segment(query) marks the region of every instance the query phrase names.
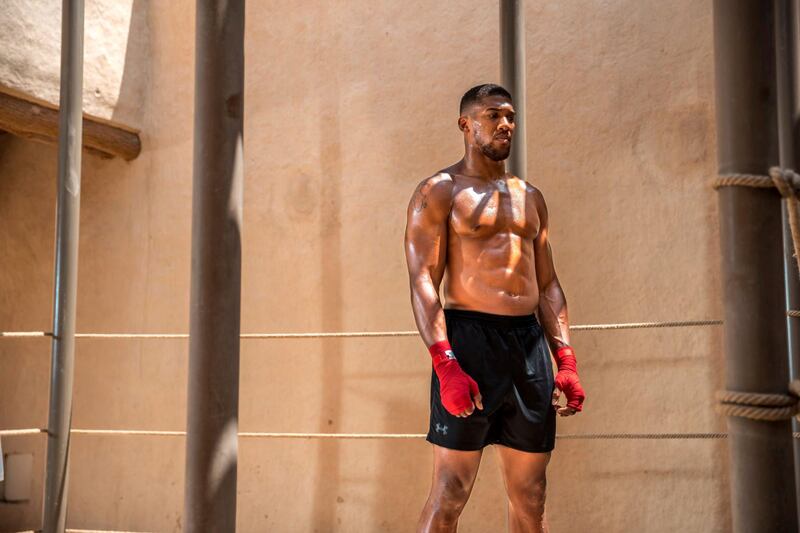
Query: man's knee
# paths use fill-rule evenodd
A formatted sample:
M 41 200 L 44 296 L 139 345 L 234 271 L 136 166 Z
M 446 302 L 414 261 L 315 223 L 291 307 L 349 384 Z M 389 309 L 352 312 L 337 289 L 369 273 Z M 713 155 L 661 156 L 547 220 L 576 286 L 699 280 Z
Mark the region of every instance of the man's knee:
M 530 480 L 516 487 L 509 487 L 509 499 L 515 512 L 532 519 L 539 520 L 543 517 L 546 495 L 546 478 L 542 477 L 543 478 Z
M 437 520 L 446 523 L 455 523 L 458 519 L 469 497 L 470 491 L 470 487 L 467 483 L 455 476 L 447 475 L 438 480 L 435 485 L 435 490 L 431 501 L 434 514 Z

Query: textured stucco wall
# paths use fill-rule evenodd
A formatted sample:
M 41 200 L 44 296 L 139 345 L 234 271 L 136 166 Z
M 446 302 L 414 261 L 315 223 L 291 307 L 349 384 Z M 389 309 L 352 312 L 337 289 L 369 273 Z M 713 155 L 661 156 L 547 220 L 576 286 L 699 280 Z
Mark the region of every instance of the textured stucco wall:
M 402 242 L 406 203 L 417 181 L 461 157 L 462 143 L 455 121 L 459 96 L 471 85 L 499 77 L 496 2 L 349 2 L 247 2 L 242 331 L 413 330 Z M 720 317 L 716 201 L 706 182 L 714 172 L 711 2 L 642 0 L 547 2 L 530 0 L 527 9 L 529 180 L 542 189 L 549 204 L 556 264 L 575 324 Z M 117 18 L 109 35 L 123 40 L 107 68 L 87 65 L 102 81 L 135 98 L 110 99 L 94 113 L 123 117 L 142 129 L 143 154 L 131 163 L 84 156 L 77 328 L 85 332 L 186 332 L 188 327 L 193 85 L 193 1 L 100 3 Z M 248 341 L 242 342 L 240 424 L 241 431 L 422 432 L 426 429 L 429 365 L 423 344 L 416 338 L 383 339 Z M 238 531 L 407 531 L 413 528 L 429 487 L 431 453 L 424 441 L 309 441 L 244 439 L 240 442 Z M 559 441 L 550 467 L 548 512 L 553 532 L 728 531 L 729 527 L 725 441 Z M 721 336 L 717 328 L 573 333 L 588 398 L 585 413 L 559 424 L 559 433 L 720 431 L 725 427 L 712 410 L 713 391 L 721 386 Z M 182 438 L 74 436 L 68 526 L 76 528 L 181 531 L 184 443 Z M 0 330 L 50 330 L 56 149 L 0 135 L 0 254 Z M 178 340 L 79 340 L 76 361 L 73 427 L 181 430 L 185 427 L 187 342 Z M 42 426 L 47 422 L 49 343 L 43 340 L 0 341 L 0 428 Z M 503 488 L 493 450 L 488 450 L 460 530 L 494 532 L 505 525 Z M 0 80 L 25 70 L 24 54 L 43 46 L 16 2 L 17 16 L 1 18 L 28 47 L 0 55 Z M 0 505 L 0 527 L 38 528 L 41 499 L 22 506 Z M 30 450 L 37 454 L 37 495 L 42 486 L 44 438 L 4 438 L 3 451 Z M 50 67 L 19 76 L 32 92 L 56 89 Z
M 147 62 L 149 39 L 147 22 L 148 0 L 85 0 L 83 105 L 85 113 L 136 128 L 141 125 L 143 106 L 142 99 L 148 83 Z M 0 12 L 0 86 L 4 86 L 56 105 L 59 101 L 61 26 L 61 2 L 52 0 L 3 0 Z

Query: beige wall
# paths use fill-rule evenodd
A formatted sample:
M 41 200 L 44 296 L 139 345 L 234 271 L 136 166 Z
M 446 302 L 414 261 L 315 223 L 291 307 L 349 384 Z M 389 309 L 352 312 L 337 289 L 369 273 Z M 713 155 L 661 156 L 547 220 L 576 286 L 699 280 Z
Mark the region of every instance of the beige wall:
M 243 332 L 413 330 L 402 244 L 406 202 L 417 181 L 460 158 L 461 140 L 455 124 L 458 98 L 472 84 L 498 79 L 498 16 L 496 2 L 349 2 L 248 2 L 246 51 L 245 176 L 242 317 Z M 556 264 L 575 324 L 721 317 L 716 202 L 706 180 L 715 173 L 710 2 L 640 0 L 547 2 L 530 0 L 527 9 L 529 180 L 542 189 L 550 207 Z M 188 325 L 193 85 L 193 2 L 131 2 L 114 8 L 115 26 L 105 39 L 129 38 L 122 71 L 119 48 L 109 60 L 108 84 L 119 84 L 118 104 L 108 100 L 105 115 L 142 128 L 143 153 L 132 163 L 84 156 L 77 330 L 84 332 L 187 332 Z M 241 431 L 422 432 L 426 430 L 429 365 L 423 344 L 416 338 L 387 339 L 247 341 L 242 342 L 240 425 Z M 412 529 L 429 485 L 431 453 L 424 441 L 318 441 L 244 439 L 240 444 L 238 519 L 240 531 L 407 531 Z M 729 530 L 725 441 L 561 441 L 550 465 L 548 512 L 553 532 L 710 531 Z M 721 386 L 721 336 L 717 328 L 573 333 L 588 398 L 585 413 L 559 424 L 559 432 L 718 432 L 725 427 L 712 410 L 713 391 Z M 184 443 L 182 437 L 73 437 L 68 525 L 75 528 L 181 531 Z M 0 135 L 0 330 L 50 330 L 56 149 Z M 73 427 L 181 430 L 185 428 L 187 343 L 179 340 L 79 340 L 76 357 Z M 47 421 L 49 345 L 45 340 L 0 340 L 0 428 L 43 427 Z M 490 448 L 462 522 L 462 532 L 493 531 L 505 524 L 503 486 Z M 0 528 L 38 528 L 41 507 L 44 437 L 3 438 L 3 450 L 36 453 L 36 496 L 29 505 L 0 505 Z M 58 83 L 23 60 L 15 67 L 34 89 Z M 9 35 L 39 51 L 26 23 Z M 87 29 L 102 13 L 100 1 L 87 3 Z M 0 83 L 9 84 L 7 51 L 0 47 Z M 87 79 L 102 74 L 106 69 L 87 64 Z M 40 6 L 17 16 L 45 17 Z M 87 62 L 98 56 L 87 39 Z M 42 2 L 51 17 L 57 2 Z

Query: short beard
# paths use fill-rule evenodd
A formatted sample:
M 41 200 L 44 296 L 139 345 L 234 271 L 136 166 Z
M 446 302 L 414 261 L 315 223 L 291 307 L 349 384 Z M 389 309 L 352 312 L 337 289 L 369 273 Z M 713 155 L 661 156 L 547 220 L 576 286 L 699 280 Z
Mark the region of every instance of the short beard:
M 482 144 L 480 147 L 481 152 L 490 159 L 494 161 L 502 161 L 508 158 L 510 154 L 511 145 L 510 143 L 504 148 L 498 149 L 494 148 L 491 143 Z

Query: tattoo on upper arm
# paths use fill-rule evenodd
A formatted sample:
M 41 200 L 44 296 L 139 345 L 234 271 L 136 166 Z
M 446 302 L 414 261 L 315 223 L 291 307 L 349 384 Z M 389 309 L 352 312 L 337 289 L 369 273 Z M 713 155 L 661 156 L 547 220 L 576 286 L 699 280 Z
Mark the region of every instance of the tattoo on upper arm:
M 427 195 L 418 190 L 415 192 L 413 202 L 414 211 L 418 213 L 425 209 L 427 206 Z
M 413 199 L 413 205 L 414 211 L 418 213 L 427 208 L 428 204 L 428 193 L 430 189 L 431 185 L 429 182 L 425 182 L 415 191 Z

